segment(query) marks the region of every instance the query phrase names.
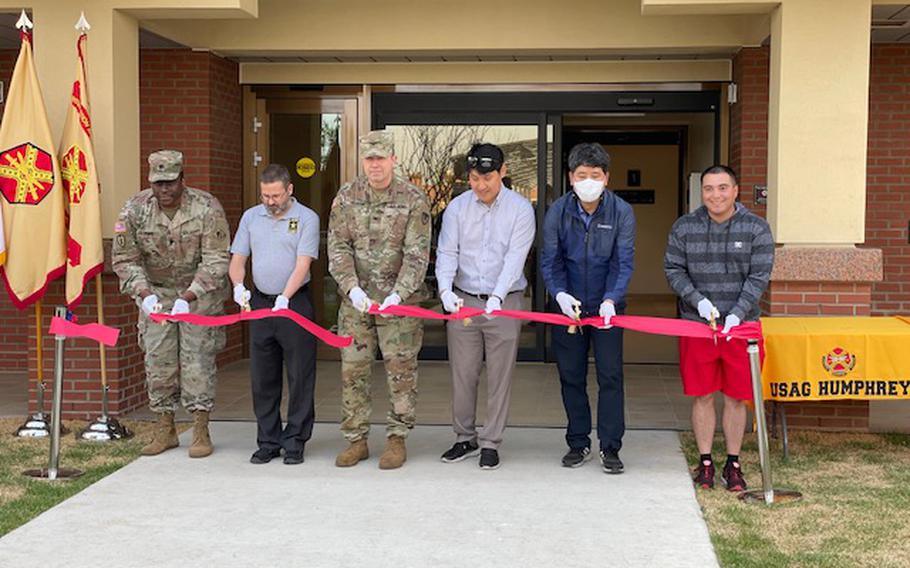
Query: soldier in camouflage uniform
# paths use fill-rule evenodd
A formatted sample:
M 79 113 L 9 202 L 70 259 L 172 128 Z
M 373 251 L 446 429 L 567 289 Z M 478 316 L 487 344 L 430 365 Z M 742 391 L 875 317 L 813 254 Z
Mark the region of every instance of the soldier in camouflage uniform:
M 360 151 L 365 174 L 340 189 L 332 205 L 328 234 L 329 269 L 345 298 L 339 309 L 339 333 L 353 336 L 353 344 L 342 350 L 342 433 L 350 445 L 337 456 L 336 465 L 340 467 L 352 466 L 368 457 L 367 441 L 371 411 L 370 387 L 371 369 L 378 343 L 385 364 L 391 407 L 387 416 L 387 442 L 379 464 L 380 469 L 393 469 L 401 466 L 406 459 L 405 437 L 416 422 L 415 411 L 417 396 L 417 356 L 422 343 L 423 325 L 418 318 L 373 316 L 366 313 L 373 301 L 383 299 L 380 309 L 399 304 L 416 304 L 429 297 L 424 281 L 430 253 L 431 219 L 427 198 L 423 191 L 394 175 L 395 157 L 391 132 L 375 131 L 360 138 Z
M 215 356 L 225 346 L 225 330 L 220 327 L 206 327 L 174 322 L 156 324 L 147 317 L 160 308 L 174 314 L 194 312 L 209 315 L 221 315 L 228 294 L 229 230 L 223 208 L 210 193 L 184 186 L 182 153 L 163 149 L 148 156 L 150 186 L 126 202 L 115 225 L 111 264 L 120 279 L 122 293 L 132 296 L 140 308 L 138 324 L 139 343 L 144 351 L 150 409 L 160 415 L 154 441 L 142 448 L 142 455 L 154 455 L 179 445 L 174 422 L 174 413 L 179 402 L 194 415 L 193 443 L 189 449 L 189 457 L 206 457 L 213 451 L 208 429 L 208 417 L 213 405 L 215 390 Z

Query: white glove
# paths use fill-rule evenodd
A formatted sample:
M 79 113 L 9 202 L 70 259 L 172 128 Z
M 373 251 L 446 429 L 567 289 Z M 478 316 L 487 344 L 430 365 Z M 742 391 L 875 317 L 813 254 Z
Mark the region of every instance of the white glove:
M 289 301 L 287 297 L 283 295 L 276 296 L 276 299 L 272 311 L 277 311 L 287 309 L 289 305 Z
M 464 304 L 463 299 L 458 296 L 451 290 L 445 290 L 440 294 L 440 298 L 443 304 L 445 311 L 452 313 L 459 311 Z
M 367 313 L 373 302 L 368 298 L 366 294 L 359 286 L 356 286 L 350 290 L 348 294 L 350 300 L 355 308 L 362 313 Z
M 713 319 L 719 319 L 720 313 L 710 300 L 704 297 L 697 305 L 699 316 L 710 322 Z
M 605 328 L 612 328 L 611 319 L 616 313 L 614 303 L 610 300 L 604 300 L 600 306 L 599 315 L 604 318 L 604 324 Z
M 189 313 L 189 303 L 185 299 L 179 298 L 175 300 L 175 301 L 170 315 L 174 315 L 185 314 Z
M 142 310 L 146 315 L 150 315 L 153 313 L 157 313 L 161 309 L 157 295 L 151 294 L 143 299 L 141 305 Z
M 576 320 L 579 318 L 576 309 L 580 310 L 581 302 L 574 297 L 565 292 L 559 292 L 555 298 L 560 308 L 565 315 L 570 318 Z
M 488 315 L 492 314 L 492 312 L 502 310 L 500 298 L 491 295 L 488 299 L 486 303 L 485 312 Z
M 234 286 L 233 291 L 233 298 L 235 303 L 242 307 L 248 306 L 251 298 L 251 292 L 245 288 L 244 283 L 239 283 Z
M 387 296 L 380 306 L 380 311 L 384 311 L 386 309 L 391 306 L 398 306 L 401 302 L 401 297 L 397 293 L 393 293 Z
M 739 326 L 742 323 L 739 317 L 733 314 L 728 314 L 725 319 L 724 326 L 722 330 L 722 334 L 728 334 L 735 327 Z M 728 336 L 727 338 L 728 342 L 733 337 Z

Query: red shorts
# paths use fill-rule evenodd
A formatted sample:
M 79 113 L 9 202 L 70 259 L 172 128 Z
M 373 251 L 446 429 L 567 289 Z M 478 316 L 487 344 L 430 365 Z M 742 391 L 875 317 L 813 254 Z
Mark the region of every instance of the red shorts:
M 720 337 L 716 343 L 711 339 L 681 337 L 679 345 L 680 351 L 680 373 L 682 378 L 684 393 L 689 396 L 704 396 L 720 390 L 726 395 L 739 400 L 752 400 L 751 372 L 747 348 L 747 341 L 742 339 L 732 339 L 728 341 Z M 763 341 L 759 341 L 760 360 L 764 360 L 764 350 Z

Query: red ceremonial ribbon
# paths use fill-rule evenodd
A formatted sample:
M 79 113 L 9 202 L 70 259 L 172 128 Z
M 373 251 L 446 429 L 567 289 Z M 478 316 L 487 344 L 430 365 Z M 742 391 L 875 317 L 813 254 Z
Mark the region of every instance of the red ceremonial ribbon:
M 150 314 L 150 319 L 157 323 L 169 321 L 174 321 L 206 326 L 221 326 L 233 324 L 242 321 L 257 320 L 272 317 L 284 317 L 293 321 L 317 338 L 332 347 L 341 348 L 351 345 L 353 337 L 347 336 L 339 336 L 321 327 L 312 321 L 289 309 L 274 311 L 269 308 L 250 311 L 242 311 L 236 314 L 214 316 L 188 313 L 176 315 L 164 314 Z
M 85 324 L 80 325 L 59 317 L 52 317 L 49 333 L 56 335 L 60 335 L 66 337 L 81 337 L 90 339 L 109 346 L 116 346 L 120 331 L 119 329 L 95 323 Z
M 713 331 L 709 325 L 700 322 L 671 318 L 623 315 L 616 315 L 611 318 L 611 325 L 622 328 L 646 333 L 670 336 L 712 339 L 730 337 L 740 339 L 762 339 L 761 326 L 759 322 L 745 322 L 735 327 L 727 334 Z M 485 314 L 485 310 L 477 308 L 462 308 L 454 314 L 444 314 L 416 306 L 390 306 L 380 312 L 378 305 L 372 304 L 368 313 L 375 315 L 382 315 L 412 317 L 440 320 L 460 320 L 477 317 Z M 578 325 L 603 328 L 604 317 L 595 316 L 576 321 L 562 314 L 507 310 L 493 311 L 492 316 L 505 317 L 546 324 L 567 326 Z

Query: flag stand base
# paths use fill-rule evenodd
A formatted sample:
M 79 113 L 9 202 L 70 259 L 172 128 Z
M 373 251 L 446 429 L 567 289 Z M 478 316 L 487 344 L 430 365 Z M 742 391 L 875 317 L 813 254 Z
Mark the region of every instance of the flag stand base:
M 47 468 L 39 468 L 26 470 L 22 472 L 23 475 L 40 480 L 51 481 L 67 481 L 75 479 L 83 475 L 84 471 L 73 468 L 60 468 L 52 471 Z
M 802 499 L 802 494 L 798 491 L 779 489 L 773 490 L 771 495 L 766 495 L 764 490 L 759 489 L 757 490 L 747 491 L 740 494 L 739 498 L 744 502 L 752 504 L 761 504 L 765 505 L 780 504 L 797 501 Z
M 134 433 L 126 427 L 119 423 L 117 419 L 102 414 L 76 435 L 76 439 L 98 442 L 105 442 L 114 440 L 127 439 L 133 437 Z
M 24 424 L 17 429 L 14 435 L 18 437 L 29 438 L 41 438 L 49 436 L 50 430 L 48 422 L 43 413 L 37 413 L 30 416 L 25 420 Z
M 46 417 L 43 413 L 35 413 L 28 417 L 23 424 L 16 431 L 14 436 L 24 438 L 41 438 L 49 436 L 50 432 L 50 428 L 49 423 Z M 64 434 L 68 433 L 68 429 L 61 425 L 61 433 Z

